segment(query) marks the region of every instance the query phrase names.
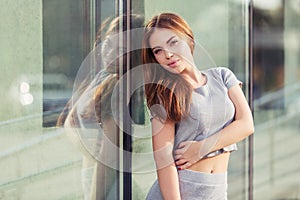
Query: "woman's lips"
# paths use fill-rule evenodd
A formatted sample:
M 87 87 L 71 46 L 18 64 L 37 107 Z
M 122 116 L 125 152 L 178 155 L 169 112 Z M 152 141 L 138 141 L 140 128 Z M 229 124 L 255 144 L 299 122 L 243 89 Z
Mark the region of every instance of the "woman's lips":
M 169 67 L 176 67 L 178 62 L 178 60 L 174 60 L 176 61 L 172 61 L 169 63 L 168 64 Z

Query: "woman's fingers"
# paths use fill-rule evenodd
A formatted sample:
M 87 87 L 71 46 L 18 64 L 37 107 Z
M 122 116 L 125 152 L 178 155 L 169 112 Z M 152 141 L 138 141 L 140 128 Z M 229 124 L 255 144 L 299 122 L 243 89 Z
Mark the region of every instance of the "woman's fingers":
M 192 164 L 190 162 L 186 162 L 182 165 L 178 166 L 178 168 L 179 170 L 183 170 L 189 168 Z
M 184 148 L 188 142 L 189 141 L 183 141 L 185 142 L 181 142 L 178 146 L 178 149 Z
M 178 148 L 173 152 L 176 154 L 183 154 L 187 151 L 189 147 L 191 142 L 189 141 L 184 141 L 186 142 L 181 142 L 178 146 Z
M 174 151 L 174 153 L 177 157 L 178 154 L 178 156 L 182 155 L 185 151 L 184 149 L 178 149 Z
M 183 159 L 179 159 L 181 160 L 178 160 L 175 162 L 177 166 L 180 166 L 186 163 L 187 161 Z
M 189 168 L 189 167 L 200 159 L 199 156 L 198 151 L 199 153 L 199 147 L 197 142 L 193 141 L 184 141 L 186 142 L 181 142 L 178 146 L 178 147 L 174 152 L 174 158 L 176 162 L 175 162 L 179 170 L 180 169 L 184 169 Z
M 181 157 L 182 159 L 182 155 L 180 154 L 175 154 L 174 158 L 176 161 L 180 159 Z

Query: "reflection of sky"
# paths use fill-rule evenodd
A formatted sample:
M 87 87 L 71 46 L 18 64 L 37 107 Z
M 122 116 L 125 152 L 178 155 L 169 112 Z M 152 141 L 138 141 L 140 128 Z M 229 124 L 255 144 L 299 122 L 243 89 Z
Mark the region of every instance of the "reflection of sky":
M 254 6 L 261 9 L 270 10 L 275 10 L 281 7 L 282 3 L 281 2 L 283 1 L 279 0 L 254 0 L 253 3 L 254 1 Z

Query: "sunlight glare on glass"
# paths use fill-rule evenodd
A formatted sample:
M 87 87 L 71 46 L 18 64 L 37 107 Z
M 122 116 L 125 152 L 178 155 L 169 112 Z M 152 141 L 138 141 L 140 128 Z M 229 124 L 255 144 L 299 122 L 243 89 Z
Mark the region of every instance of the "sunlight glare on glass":
M 33 98 L 32 94 L 28 93 L 24 93 L 26 94 L 22 94 L 20 98 L 20 101 L 22 105 L 29 105 L 33 103 Z
M 20 92 L 24 94 L 24 93 L 28 93 L 30 90 L 30 86 L 27 82 L 23 82 L 21 83 L 19 88 Z

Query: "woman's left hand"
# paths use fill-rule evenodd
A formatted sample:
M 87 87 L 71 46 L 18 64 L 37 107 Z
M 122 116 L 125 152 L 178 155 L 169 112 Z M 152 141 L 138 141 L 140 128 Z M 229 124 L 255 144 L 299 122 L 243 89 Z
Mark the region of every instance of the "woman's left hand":
M 189 167 L 201 159 L 200 152 L 202 146 L 201 141 L 187 141 L 180 143 L 177 150 L 175 150 L 175 162 L 178 168 L 178 169 L 182 170 L 187 168 Z

